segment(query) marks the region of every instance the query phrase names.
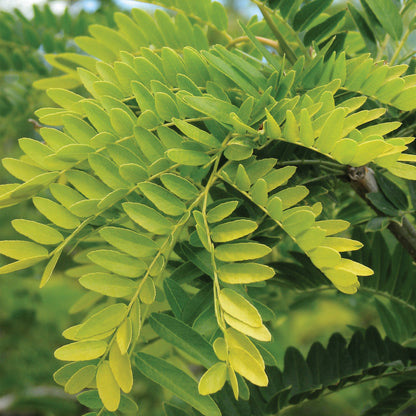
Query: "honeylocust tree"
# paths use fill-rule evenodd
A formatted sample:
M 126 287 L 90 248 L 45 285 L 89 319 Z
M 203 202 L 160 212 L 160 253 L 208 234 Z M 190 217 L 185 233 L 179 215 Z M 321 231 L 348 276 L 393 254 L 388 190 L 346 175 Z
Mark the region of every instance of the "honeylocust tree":
M 415 349 L 406 346 L 416 326 L 413 260 L 416 256 L 416 232 L 413 227 L 416 170 L 411 146 L 416 102 L 416 77 L 407 42 L 416 22 L 414 1 L 362 0 L 362 10 L 351 4 L 337 12 L 330 8 L 332 0 L 255 2 L 261 15 L 228 32 L 227 10 L 217 1 L 159 0 L 154 15 L 140 9 L 114 14 L 115 28 L 92 23 L 88 35 L 75 38 L 80 53 L 48 54 L 45 59 L 62 74 L 35 82 L 56 105 L 37 110 L 42 141 L 20 138 L 21 158 L 3 158 L 3 166 L 17 181 L 0 186 L 0 206 L 9 207 L 30 199 L 43 220 L 15 218 L 11 223 L 22 239 L 0 242 L 0 253 L 11 260 L 0 268 L 3 275 L 41 264 L 40 288 L 49 282 L 63 254 L 75 263 L 64 269 L 86 292 L 69 311 L 83 317 L 62 334 L 69 341 L 55 351 L 55 357 L 65 363 L 54 375 L 55 381 L 92 411 L 88 415 L 134 414 L 141 405 L 128 397 L 138 379 L 146 377 L 174 394 L 184 406 L 178 409 L 176 398 L 165 404 L 165 414 L 246 415 L 284 412 L 305 399 L 310 400 L 351 385 L 384 377 L 392 380 L 366 414 L 391 414 L 412 400 Z M 338 333 L 332 334 L 326 347 L 316 341 L 305 359 L 295 347 L 287 348 L 283 364 L 271 345 L 281 294 L 320 296 L 321 291 L 354 295 L 358 290 L 374 300 L 386 337 L 382 338 L 376 327 L 356 328 L 348 341 Z M 385 241 L 387 227 L 401 245 Z

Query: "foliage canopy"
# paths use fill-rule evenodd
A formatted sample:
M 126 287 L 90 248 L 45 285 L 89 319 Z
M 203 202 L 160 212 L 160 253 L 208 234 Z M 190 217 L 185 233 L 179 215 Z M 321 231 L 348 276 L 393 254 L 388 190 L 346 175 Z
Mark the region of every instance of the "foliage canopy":
M 363 1 L 363 12 L 350 4 L 347 9 L 328 15 L 332 0 L 256 2 L 264 18 L 241 23 L 238 34 L 228 32 L 227 11 L 217 1 L 151 1 L 163 7 L 151 15 L 140 9 L 114 14 L 115 28 L 99 24 L 89 25 L 89 34 L 74 38 L 81 51 L 47 54 L 45 60 L 62 74 L 34 82 L 57 106 L 37 109 L 42 141 L 20 138 L 21 158 L 4 157 L 3 167 L 18 181 L 0 186 L 0 207 L 9 207 L 30 199 L 45 221 L 17 218 L 11 224 L 23 239 L 0 241 L 0 254 L 12 259 L 0 268 L 3 275 L 44 263 L 40 286 L 47 285 L 63 253 L 71 254 L 75 264 L 65 271 L 85 289 L 85 294 L 69 311 L 84 314 L 81 322 L 62 333 L 69 343 L 55 350 L 55 358 L 68 363 L 55 373 L 55 380 L 96 415 L 137 412 L 137 404 L 126 396 L 134 386 L 132 366 L 190 406 L 187 410 L 177 409 L 173 401 L 165 406 L 166 415 L 193 414 L 191 408 L 206 416 L 277 413 L 305 400 L 361 382 L 389 376 L 395 383 L 365 415 L 389 414 L 410 400 L 416 350 L 404 346 L 416 327 L 412 257 L 416 251 L 411 237 L 415 195 L 411 181 L 416 179 L 415 156 L 412 152 L 412 115 L 416 105 L 416 77 L 413 63 L 395 65 L 396 61 L 408 62 L 402 48 L 414 27 L 415 2 L 405 2 L 400 9 L 394 0 Z M 283 369 L 271 345 L 276 291 L 294 294 L 296 299 L 335 287 L 340 293 L 355 294 L 360 286 L 363 293 L 374 297 L 387 338 L 383 339 L 376 328 L 356 329 L 348 342 L 341 334 L 333 333 L 326 348 L 319 342 L 312 344 L 306 359 L 293 346 L 285 352 Z M 399 245 L 391 255 L 381 232 L 387 225 L 409 252 L 409 256 Z M 390 44 L 397 46 L 392 56 L 388 56 Z M 197 364 L 195 374 L 188 363 Z M 374 211 L 364 206 L 361 196 Z

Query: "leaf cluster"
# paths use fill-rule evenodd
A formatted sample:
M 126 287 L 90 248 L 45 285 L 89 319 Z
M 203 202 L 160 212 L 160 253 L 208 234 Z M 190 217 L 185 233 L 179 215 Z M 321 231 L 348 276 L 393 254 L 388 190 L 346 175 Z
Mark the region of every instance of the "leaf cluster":
M 135 413 L 138 405 L 127 397 L 134 385 L 132 366 L 204 415 L 237 414 L 265 414 L 349 385 L 380 377 L 405 378 L 413 373 L 414 349 L 399 345 L 414 334 L 397 325 L 388 305 L 377 298 L 376 307 L 389 337 L 383 340 L 375 327 L 356 331 L 348 343 L 340 334 L 333 334 L 326 348 L 315 342 L 305 360 L 295 348 L 287 349 L 283 371 L 279 370 L 275 354 L 267 347 L 274 336 L 271 286 L 304 293 L 330 286 L 345 294 L 355 294 L 363 281 L 363 292 L 391 298 L 403 307 L 414 309 L 409 260 L 398 247 L 394 256 L 378 233 L 373 244 L 359 230 L 355 239 L 343 214 L 329 203 L 328 195 L 352 191 L 346 177 L 353 172 L 377 172 L 366 201 L 385 216 L 382 221 L 410 224 L 407 192 L 399 184 L 416 179 L 415 155 L 408 151 L 413 138 L 401 133 L 401 123 L 386 110 L 409 115 L 416 106 L 416 79 L 406 65 L 389 65 L 358 51 L 366 43 L 359 24 L 350 41 L 344 27 L 346 10 L 329 17 L 324 13 L 332 1 L 257 3 L 264 20 L 251 19 L 235 39 L 227 30 L 227 13 L 221 4 L 207 0 L 197 2 L 168 0 L 151 2 L 173 12 L 157 9 L 153 16 L 140 9 L 114 15 L 115 27 L 98 24 L 89 25 L 89 35 L 76 37 L 75 42 L 85 53 L 48 54 L 46 59 L 59 74 L 35 82 L 36 88 L 43 89 L 55 105 L 37 110 L 42 141 L 20 138 L 21 158 L 5 157 L 2 165 L 17 181 L 0 186 L 0 207 L 10 207 L 30 199 L 41 220 L 15 218 L 11 225 L 24 238 L 0 242 L 0 254 L 11 260 L 0 267 L 1 275 L 44 264 L 40 287 L 47 285 L 63 253 L 73 256 L 74 265 L 65 270 L 86 292 L 68 311 L 83 318 L 62 333 L 69 343 L 56 349 L 55 358 L 68 363 L 55 373 L 55 380 L 96 414 Z M 400 405 L 410 397 L 413 384 L 398 384 L 401 395 Z M 406 40 L 395 23 L 386 31 L 396 42 Z M 369 7 L 383 27 L 384 12 L 367 0 Z M 198 384 L 190 363 L 198 365 Z M 291 261 L 281 262 L 285 249 Z M 384 0 L 392 7 L 398 8 L 392 0 Z

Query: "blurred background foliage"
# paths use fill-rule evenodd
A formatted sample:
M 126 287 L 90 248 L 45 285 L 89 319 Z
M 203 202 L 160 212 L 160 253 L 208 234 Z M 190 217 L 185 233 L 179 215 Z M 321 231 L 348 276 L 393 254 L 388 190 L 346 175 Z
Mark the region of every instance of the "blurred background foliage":
M 39 270 L 35 269 L 30 275 L 27 271 L 0 278 L 0 415 L 59 416 L 83 414 L 79 404 L 53 383 L 52 373 L 59 367 L 51 352 L 63 342 L 60 332 L 71 324 L 66 312 L 83 293 L 71 278 L 62 276 L 40 291 L 38 287 Z M 28 1 L 0 1 L 0 155 L 13 157 L 19 154 L 17 143 L 20 137 L 40 138 L 34 112 L 37 108 L 51 104 L 45 93 L 32 87 L 33 82 L 44 77 L 54 75 L 55 70 L 44 60 L 44 53 L 78 52 L 73 37 L 87 34 L 89 23 L 100 23 L 114 27 L 113 12 L 142 4 L 132 1 L 103 0 L 99 1 L 75 0 L 46 2 L 28 8 Z M 299 292 L 287 289 L 279 283 L 271 292 L 269 303 L 277 315 L 272 329 L 275 341 L 272 347 L 277 352 L 282 366 L 285 349 L 293 344 L 305 355 L 315 340 L 326 345 L 332 333 L 338 332 L 348 338 L 356 328 L 365 328 L 374 324 L 384 336 L 389 331 L 398 338 L 407 330 L 410 334 L 408 346 L 416 346 L 412 338 L 416 325 L 403 322 L 404 328 L 390 328 L 386 316 L 384 302 L 368 296 L 372 290 L 364 288 L 355 296 L 342 295 L 331 289 L 304 288 Z M 331 415 L 346 416 L 358 415 L 358 408 L 370 408 L 374 403 L 370 397 L 379 400 L 381 387 L 367 383 L 304 405 L 286 413 L 295 416 Z M 349 214 L 349 220 L 356 225 L 366 222 L 373 215 L 364 203 L 351 205 L 343 187 L 338 187 L 336 178 L 325 190 L 319 183 L 316 188 L 316 194 L 325 195 L 327 215 L 335 217 L 340 210 Z M 138 377 L 133 396 L 141 402 L 140 414 L 148 416 L 164 415 L 161 404 L 164 392 Z M 385 230 L 375 238 L 372 233 L 361 255 L 365 257 L 386 256 L 392 258 L 397 244 Z M 0 239 L 14 238 L 9 219 L 19 217 L 15 209 L 24 211 L 27 219 L 31 202 L 0 211 Z M 237 28 L 237 18 L 245 20 L 257 9 L 247 0 L 229 0 L 224 2 L 231 13 L 231 26 Z M 283 247 L 277 266 L 282 280 L 299 278 L 299 284 L 302 288 L 302 271 L 285 262 L 285 253 L 295 247 Z M 410 58 L 414 52 L 416 41 L 414 33 L 409 36 L 399 61 L 414 63 Z M 392 57 L 394 48 L 387 43 L 379 58 Z M 414 118 L 404 120 L 409 135 L 415 133 Z M 332 5 L 331 14 L 346 8 L 345 2 L 337 1 Z M 0 185 L 12 179 L 0 165 Z M 355 27 L 352 18 L 348 15 L 343 29 Z M 379 28 L 375 28 L 377 37 L 384 37 Z M 407 415 L 416 414 L 411 408 L 406 410 Z M 59 264 L 62 271 L 65 267 L 65 261 Z M 361 40 L 358 44 L 357 51 L 363 46 Z M 375 44 L 380 45 L 379 39 L 373 39 Z M 359 10 L 359 2 L 353 2 Z M 304 274 L 310 278 L 306 268 Z

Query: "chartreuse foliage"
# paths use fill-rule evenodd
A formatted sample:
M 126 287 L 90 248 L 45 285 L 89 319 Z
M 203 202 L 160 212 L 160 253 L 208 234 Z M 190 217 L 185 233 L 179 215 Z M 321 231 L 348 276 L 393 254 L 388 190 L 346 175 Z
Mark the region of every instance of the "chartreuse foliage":
M 291 264 L 301 257 L 306 265 L 302 282 L 281 278 L 288 287 L 299 288 L 330 284 L 343 293 L 354 294 L 360 286 L 359 277 L 374 274 L 368 257 L 352 259 L 350 253 L 363 247 L 363 243 L 348 236 L 350 223 L 324 205 L 297 169 L 297 165 L 316 165 L 326 176 L 344 175 L 346 166 L 361 167 L 372 163 L 373 168 L 403 179 L 416 180 L 415 156 L 406 150 L 414 138 L 395 134 L 401 124 L 386 117 L 386 107 L 410 113 L 416 106 L 416 78 L 405 65 L 393 66 L 356 52 L 368 41 L 356 30 L 350 40 L 344 30 L 345 10 L 330 17 L 324 13 L 332 1 L 257 3 L 265 18 L 242 26 L 238 39 L 227 32 L 227 12 L 219 3 L 206 0 L 196 2 L 167 0 L 151 2 L 174 12 L 172 16 L 159 8 L 153 16 L 137 8 L 130 15 L 115 13 L 116 29 L 97 24 L 89 26 L 90 35 L 77 37 L 74 42 L 86 53 L 49 55 L 48 62 L 65 74 L 37 82 L 57 106 L 37 110 L 43 142 L 27 138 L 20 139 L 21 159 L 5 158 L 2 165 L 16 178 L 16 183 L 0 185 L 0 206 L 9 207 L 31 198 L 44 222 L 16 218 L 12 224 L 23 240 L 0 242 L 0 253 L 13 260 L 0 268 L 2 275 L 45 262 L 40 287 L 48 283 L 63 252 L 72 254 L 77 265 L 65 271 L 86 289 L 85 295 L 71 308 L 71 313 L 85 312 L 85 319 L 62 332 L 69 343 L 55 350 L 56 358 L 68 363 L 55 373 L 55 380 L 99 416 L 108 412 L 134 413 L 138 406 L 125 396 L 134 386 L 132 362 L 138 370 L 204 415 L 276 412 L 281 408 L 372 376 L 412 372 L 414 352 L 387 338 L 383 341 L 375 328 L 356 332 L 348 344 L 340 334 L 333 334 L 327 348 L 314 343 L 305 361 L 296 348 L 287 349 L 283 373 L 276 366 L 276 356 L 266 348 L 273 335 L 266 323 L 275 316 L 254 294 L 278 278 L 279 238 L 304 253 L 293 254 Z M 206 368 L 198 384 L 185 362 Z M 367 1 L 382 27 L 386 26 L 385 11 Z M 403 40 L 398 22 L 386 30 L 395 41 Z M 236 401 L 228 411 L 223 389 L 231 389 Z M 381 190 L 397 188 L 388 178 Z M 382 1 L 396 9 L 392 0 Z M 401 204 L 401 216 L 408 208 Z M 273 46 L 280 55 L 269 52 Z M 353 17 L 359 13 L 351 7 Z

